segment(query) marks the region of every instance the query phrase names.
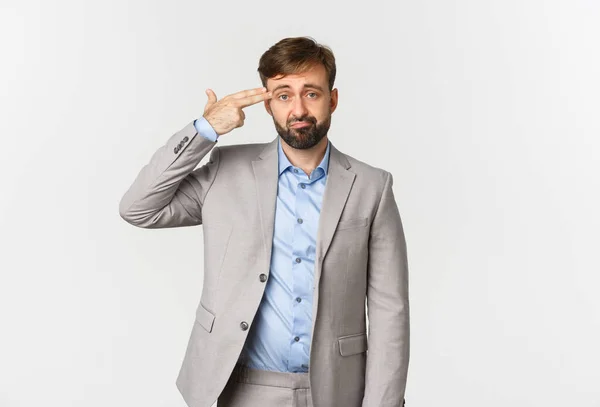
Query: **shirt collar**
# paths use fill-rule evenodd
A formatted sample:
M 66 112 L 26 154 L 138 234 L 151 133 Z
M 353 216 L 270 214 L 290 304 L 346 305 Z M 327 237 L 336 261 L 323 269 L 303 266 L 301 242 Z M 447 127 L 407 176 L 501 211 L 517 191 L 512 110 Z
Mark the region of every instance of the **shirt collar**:
M 279 176 L 288 168 L 293 166 L 285 154 L 282 147 L 281 142 L 281 137 L 278 137 L 279 165 Z M 327 146 L 325 154 L 321 162 L 317 168 L 321 168 L 324 172 L 325 175 L 327 175 L 328 171 L 330 151 L 330 143 L 328 139 Z

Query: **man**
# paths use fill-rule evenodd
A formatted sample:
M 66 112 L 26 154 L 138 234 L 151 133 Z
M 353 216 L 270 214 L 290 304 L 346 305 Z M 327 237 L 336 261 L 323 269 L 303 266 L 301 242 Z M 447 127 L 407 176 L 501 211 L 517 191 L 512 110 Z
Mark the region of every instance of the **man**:
M 338 100 L 338 91 L 333 86 L 337 69 L 332 51 L 308 37 L 282 39 L 262 55 L 258 70 L 264 87 L 237 92 L 219 100 L 210 88 L 203 116 L 170 137 L 141 171 L 120 202 L 120 216 L 132 225 L 145 228 L 183 227 L 202 224 L 204 236 L 204 283 L 189 342 L 176 384 L 189 407 L 209 407 L 217 400 L 217 407 L 288 407 L 297 406 L 334 407 L 398 407 L 403 405 L 409 358 L 409 313 L 407 253 L 402 224 L 392 189 L 392 175 L 342 153 L 326 137 Z M 244 108 L 262 101 L 280 136 L 269 142 L 216 147 L 219 138 L 245 123 Z M 209 162 L 195 169 L 203 157 L 211 151 Z M 365 299 L 368 310 L 369 329 L 367 337 Z

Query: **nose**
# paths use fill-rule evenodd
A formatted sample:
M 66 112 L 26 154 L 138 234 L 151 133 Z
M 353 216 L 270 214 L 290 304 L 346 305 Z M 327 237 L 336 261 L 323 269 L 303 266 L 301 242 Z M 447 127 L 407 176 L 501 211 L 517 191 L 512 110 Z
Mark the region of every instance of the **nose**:
M 306 108 L 302 99 L 303 98 L 295 98 L 293 104 L 291 113 L 294 117 L 299 118 L 304 117 L 308 112 Z

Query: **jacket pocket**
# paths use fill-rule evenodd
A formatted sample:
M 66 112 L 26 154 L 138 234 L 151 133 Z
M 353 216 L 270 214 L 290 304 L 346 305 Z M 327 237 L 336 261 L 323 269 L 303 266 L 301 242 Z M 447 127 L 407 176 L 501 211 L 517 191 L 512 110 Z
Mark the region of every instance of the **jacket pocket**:
M 361 353 L 366 352 L 368 348 L 366 332 L 358 334 L 350 335 L 338 338 L 339 348 L 341 356 L 348 356 Z
M 196 311 L 196 320 L 206 331 L 210 333 L 212 329 L 215 317 L 211 312 L 204 308 L 201 302 Z
M 362 227 L 366 226 L 368 222 L 368 218 L 364 217 L 366 218 L 360 218 L 343 220 L 338 222 L 337 230 L 349 229 L 350 228 Z

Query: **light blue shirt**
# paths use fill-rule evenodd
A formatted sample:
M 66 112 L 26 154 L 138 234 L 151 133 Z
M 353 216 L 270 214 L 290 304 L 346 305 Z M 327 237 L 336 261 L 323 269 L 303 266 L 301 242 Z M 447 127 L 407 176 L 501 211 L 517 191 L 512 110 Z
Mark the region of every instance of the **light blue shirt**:
M 194 126 L 200 135 L 214 142 L 217 140 L 218 136 L 216 132 L 207 120 L 203 117 L 194 121 Z
M 283 151 L 280 138 L 278 144 L 278 166 L 279 174 L 270 275 L 265 287 L 265 291 L 242 352 L 239 361 L 249 367 L 257 369 L 284 372 L 308 372 L 312 323 L 312 300 L 316 251 L 316 237 L 328 170 L 330 150 L 329 141 L 324 157 L 318 167 L 308 176 L 298 167 L 292 165 Z M 216 133 L 204 118 L 194 121 L 195 127 L 202 136 L 215 141 Z

